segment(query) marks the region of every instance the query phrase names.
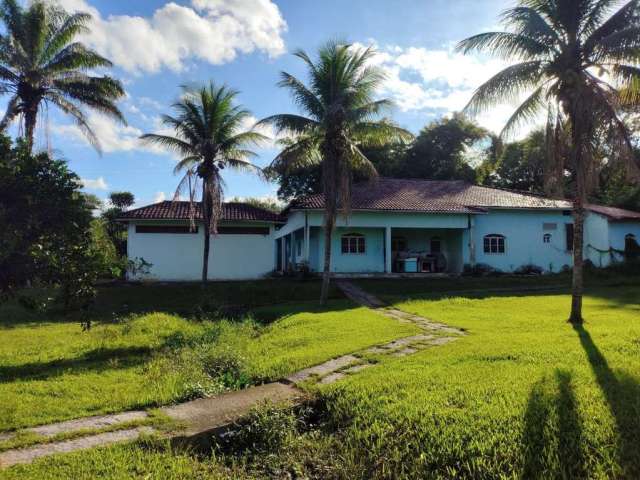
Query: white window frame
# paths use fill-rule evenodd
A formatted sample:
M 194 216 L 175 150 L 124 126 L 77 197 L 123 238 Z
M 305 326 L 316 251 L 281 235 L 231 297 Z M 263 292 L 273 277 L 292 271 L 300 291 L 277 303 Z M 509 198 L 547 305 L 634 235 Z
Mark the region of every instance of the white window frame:
M 366 255 L 366 238 L 363 234 L 355 233 L 349 233 L 341 236 L 341 255 Z M 343 248 L 343 244 L 346 239 L 349 244 L 346 253 Z M 361 253 L 359 250 L 359 242 L 362 242 L 363 251 Z
M 488 234 L 483 237 L 483 251 L 485 255 L 505 255 L 507 251 L 507 241 L 506 236 L 499 234 L 491 233 L 493 234 Z M 496 252 L 491 251 L 492 249 L 492 242 L 494 239 L 496 242 Z M 489 251 L 486 250 L 486 241 L 489 240 Z M 501 253 L 499 250 L 501 240 L 502 242 L 503 251 Z

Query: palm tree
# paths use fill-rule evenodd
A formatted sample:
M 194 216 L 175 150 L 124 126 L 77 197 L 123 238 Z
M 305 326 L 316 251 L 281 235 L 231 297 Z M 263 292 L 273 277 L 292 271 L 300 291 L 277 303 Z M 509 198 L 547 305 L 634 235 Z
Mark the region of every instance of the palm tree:
M 144 141 L 159 145 L 180 155 L 181 159 L 174 168 L 174 173 L 185 172 L 173 199 L 177 200 L 186 189 L 189 196 L 192 227 L 195 221 L 195 198 L 198 190 L 201 190 L 201 202 L 204 227 L 204 241 L 202 279 L 204 285 L 208 279 L 208 265 L 210 245 L 210 234 L 217 234 L 217 224 L 221 216 L 224 184 L 221 173 L 225 167 L 261 173 L 261 169 L 248 160 L 257 154 L 245 148 L 249 145 L 257 145 L 268 138 L 252 129 L 245 130 L 245 126 L 251 118 L 250 112 L 235 103 L 237 92 L 224 86 L 217 86 L 212 82 L 198 88 L 182 87 L 182 96 L 172 107 L 177 116 L 162 115 L 162 123 L 176 134 L 172 135 L 158 133 L 146 134 L 141 137 Z
M 111 62 L 75 40 L 77 36 L 88 31 L 87 24 L 91 18 L 90 14 L 82 13 L 69 14 L 60 8 L 40 0 L 31 2 L 27 8 L 22 8 L 16 0 L 2 0 L 0 7 L 0 20 L 4 23 L 5 31 L 0 36 L 0 92 L 11 94 L 6 112 L 0 123 L 0 131 L 4 131 L 16 117 L 22 116 L 22 127 L 29 149 L 33 148 L 34 134 L 39 112 L 43 104 L 51 103 L 72 117 L 92 145 L 99 150 L 99 142 L 88 123 L 82 107 L 87 106 L 125 123 L 124 117 L 114 102 L 126 94 L 120 82 L 108 76 L 93 76 L 88 72 L 97 68 L 112 67 Z
M 568 168 L 572 169 L 576 179 L 574 198 L 574 229 L 572 297 L 570 322 L 582 323 L 583 265 L 583 229 L 590 174 L 594 169 L 593 147 L 597 134 L 604 131 L 618 146 L 617 151 L 631 164 L 632 155 L 629 134 L 619 115 L 622 104 L 637 101 L 639 97 L 640 71 L 637 64 L 640 57 L 640 1 L 630 1 L 616 11 L 612 10 L 619 2 L 612 0 L 521 0 L 516 7 L 505 11 L 502 18 L 510 31 L 482 33 L 462 41 L 457 48 L 462 52 L 481 51 L 517 62 L 501 71 L 478 88 L 466 108 L 467 112 L 476 114 L 504 101 L 511 101 L 523 93 L 528 95 L 506 123 L 501 135 L 507 135 L 523 122 L 530 121 L 549 106 L 555 107 L 569 131 Z
M 290 136 L 283 149 L 272 163 L 273 170 L 284 171 L 320 164 L 322 168 L 322 183 L 325 202 L 325 230 L 323 279 L 320 304 L 326 304 L 330 277 L 331 239 L 338 211 L 341 207 L 347 215 L 350 208 L 352 175 L 354 170 L 358 170 L 370 176 L 376 176 L 375 168 L 362 152 L 361 148 L 381 146 L 391 142 L 407 141 L 414 137 L 410 133 L 385 120 L 377 120 L 380 114 L 393 105 L 388 99 L 374 100 L 374 94 L 385 78 L 382 70 L 370 62 L 375 53 L 372 48 L 359 49 L 331 40 L 318 51 L 318 58 L 315 62 L 303 51 L 298 51 L 294 54 L 306 64 L 309 81 L 308 86 L 289 73 L 282 72 L 279 86 L 289 90 L 296 104 L 307 116 L 292 114 L 280 114 L 263 119 L 260 123 L 272 125 L 278 133 Z

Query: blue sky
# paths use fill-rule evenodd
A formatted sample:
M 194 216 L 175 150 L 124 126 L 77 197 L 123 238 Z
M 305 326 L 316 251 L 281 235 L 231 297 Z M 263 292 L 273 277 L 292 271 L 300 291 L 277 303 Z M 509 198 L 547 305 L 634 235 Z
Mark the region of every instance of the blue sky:
M 376 60 L 388 72 L 388 79 L 379 95 L 396 100 L 397 107 L 391 115 L 399 124 L 415 132 L 433 119 L 460 109 L 465 104 L 474 88 L 505 65 L 501 61 L 476 56 L 464 57 L 452 51 L 453 44 L 466 36 L 496 28 L 499 13 L 510 4 L 505 0 L 392 0 L 174 0 L 56 0 L 67 9 L 88 11 L 94 15 L 93 32 L 83 40 L 113 61 L 116 66 L 112 74 L 123 80 L 128 96 L 120 105 L 128 120 L 126 128 L 94 114 L 92 122 L 105 151 L 101 157 L 84 141 L 69 119 L 52 110 L 41 124 L 36 145 L 44 148 L 48 143 L 84 179 L 86 190 L 103 198 L 112 190 L 129 190 L 135 194 L 138 206 L 172 196 L 179 178 L 172 173 L 176 158 L 141 144 L 137 139 L 140 133 L 158 131 L 158 115 L 168 111 L 182 84 L 209 81 L 224 82 L 240 91 L 239 99 L 258 119 L 274 113 L 296 111 L 290 99 L 276 84 L 281 69 L 304 78 L 301 62 L 290 54 L 300 47 L 311 53 L 327 39 L 338 38 L 365 45 L 374 44 L 380 53 Z M 227 196 L 273 196 L 277 187 L 247 174 L 237 174 L 226 171 Z M 505 104 L 478 119 L 480 123 L 493 130 L 499 130 L 512 108 Z M 258 165 L 267 165 L 277 152 L 271 148 L 259 149 Z

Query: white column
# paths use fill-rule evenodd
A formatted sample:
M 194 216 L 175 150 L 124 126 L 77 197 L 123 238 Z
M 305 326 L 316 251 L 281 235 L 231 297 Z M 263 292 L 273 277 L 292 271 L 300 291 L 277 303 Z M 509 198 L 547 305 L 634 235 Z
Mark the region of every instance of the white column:
M 295 269 L 296 261 L 296 251 L 295 236 L 295 232 L 291 232 L 289 236 L 290 236 L 290 261 L 293 269 L 294 267 Z
M 281 263 L 280 267 L 282 272 L 286 271 L 287 258 L 286 257 L 286 236 L 282 236 L 281 239 Z
M 305 223 L 304 232 L 304 259 L 307 264 L 310 260 L 310 228 L 308 224 L 309 223 Z
M 476 262 L 476 247 L 474 229 L 475 231 L 475 218 L 469 214 L 468 228 L 469 232 L 469 251 L 470 259 L 469 259 L 471 266 L 474 266 Z
M 386 226 L 385 229 L 385 273 L 391 273 L 392 269 L 391 246 L 391 227 Z

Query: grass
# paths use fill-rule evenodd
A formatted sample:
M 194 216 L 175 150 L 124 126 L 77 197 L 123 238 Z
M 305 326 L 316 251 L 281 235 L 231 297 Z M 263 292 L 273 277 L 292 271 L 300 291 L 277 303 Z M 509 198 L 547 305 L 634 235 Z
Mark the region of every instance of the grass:
M 566 323 L 570 297 L 563 295 L 488 296 L 479 298 L 420 299 L 396 302 L 396 307 L 469 330 L 468 336 L 443 348 L 427 350 L 406 359 L 387 359 L 378 367 L 322 390 L 334 420 L 344 428 L 341 434 L 345 452 L 361 452 L 365 455 L 364 468 L 372 478 L 634 478 L 640 477 L 640 349 L 640 287 L 596 289 L 585 300 L 586 325 L 574 328 Z
M 247 311 L 260 307 L 279 304 L 318 301 L 321 282 L 315 280 L 299 281 L 288 279 L 268 279 L 255 281 L 211 282 L 203 289 L 199 283 L 151 283 L 106 285 L 99 288 L 97 297 L 91 311 L 92 320 L 110 321 L 115 317 L 136 313 L 164 312 L 187 316 L 193 315 L 199 305 L 232 307 L 238 306 Z M 19 324 L 32 322 L 40 323 L 44 320 L 41 313 L 24 309 L 15 301 L 0 306 L 0 327 L 11 327 Z M 47 316 L 46 321 L 62 321 L 77 320 L 78 314 L 74 312 L 69 313 L 59 312 L 54 309 Z M 27 295 L 43 302 L 54 296 L 52 292 L 33 289 Z M 333 286 L 329 295 L 331 299 L 342 298 L 341 293 Z
M 118 317 L 116 322 L 97 319 L 89 331 L 82 331 L 78 323 L 57 317 L 25 322 L 17 315 L 14 323 L 6 322 L 0 330 L 3 340 L 0 346 L 0 431 L 8 430 L 85 416 L 160 405 L 241 387 L 266 380 L 272 380 L 339 355 L 414 333 L 415 329 L 354 306 L 345 300 L 333 300 L 328 309 L 320 310 L 314 302 L 256 308 L 254 318 L 240 321 L 196 321 L 179 315 L 163 312 L 134 314 Z M 136 310 L 144 310 L 142 299 L 149 295 L 148 286 L 122 287 L 138 302 Z M 168 287 L 161 287 L 160 301 L 169 312 L 166 298 L 179 298 L 184 286 L 176 286 L 174 292 Z M 121 297 L 121 289 L 108 288 L 100 293 L 107 303 L 116 304 L 109 294 Z M 26 316 L 31 316 L 12 305 L 12 310 Z
M 289 428 L 289 434 L 279 434 L 271 416 L 251 428 L 256 438 L 283 438 L 267 449 L 244 437 L 246 448 L 210 457 L 189 456 L 154 442 L 152 449 L 147 442 L 49 459 L 6 471 L 7 478 L 82 478 L 128 476 L 175 478 L 185 477 L 274 478 L 475 478 L 640 478 L 640 343 L 640 287 L 625 281 L 619 287 L 591 287 L 585 299 L 585 326 L 573 327 L 567 323 L 570 296 L 555 292 L 465 294 L 448 298 L 429 289 L 399 296 L 392 290 L 387 297 L 398 308 L 468 330 L 468 335 L 455 342 L 402 358 L 383 357 L 379 364 L 333 385 L 319 387 L 315 417 Z

